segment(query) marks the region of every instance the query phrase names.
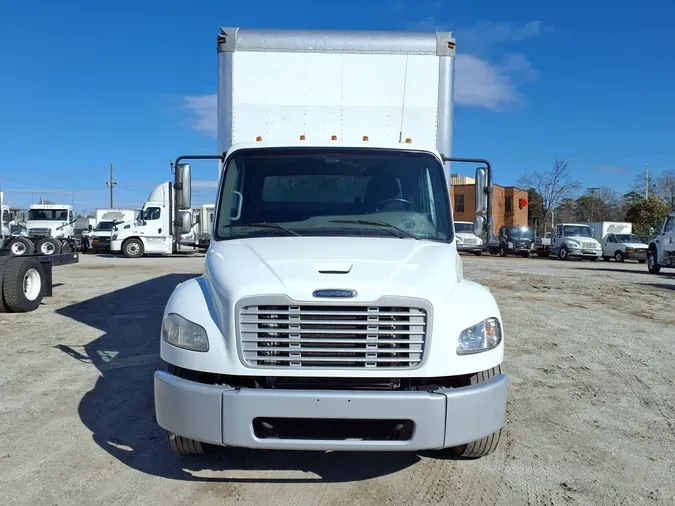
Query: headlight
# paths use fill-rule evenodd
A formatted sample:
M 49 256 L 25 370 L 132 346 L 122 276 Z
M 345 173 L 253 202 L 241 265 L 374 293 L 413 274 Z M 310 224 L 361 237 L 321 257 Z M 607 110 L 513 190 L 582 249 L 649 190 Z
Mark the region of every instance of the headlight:
M 456 238 L 457 244 L 461 244 L 463 243 L 462 239 L 458 236 L 456 236 Z
M 565 243 L 570 247 L 575 248 L 580 248 L 580 244 L 579 243 L 574 241 L 569 240 Z
M 500 324 L 497 318 L 488 318 L 482 322 L 461 332 L 457 347 L 457 353 L 460 355 L 472 354 L 491 350 L 499 345 L 502 339 L 502 333 Z
M 195 351 L 205 352 L 209 350 L 209 345 L 207 333 L 203 327 L 176 314 L 170 312 L 163 321 L 161 334 L 164 341 L 179 348 Z
M 511 250 L 512 248 L 513 250 L 514 246 L 512 241 L 508 241 L 508 246 Z

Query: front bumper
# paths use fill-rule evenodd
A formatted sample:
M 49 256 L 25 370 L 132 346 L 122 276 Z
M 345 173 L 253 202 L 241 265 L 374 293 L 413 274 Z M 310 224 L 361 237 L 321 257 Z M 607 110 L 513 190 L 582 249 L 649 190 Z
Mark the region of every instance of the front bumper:
M 635 250 L 632 252 L 626 251 L 624 254 L 626 259 L 637 260 L 646 260 L 647 258 L 647 250 Z
M 500 374 L 483 383 L 460 388 L 444 388 L 432 392 L 408 391 L 387 392 L 363 391 L 254 389 L 202 384 L 186 380 L 162 371 L 155 371 L 154 388 L 156 419 L 162 428 L 182 436 L 207 443 L 228 446 L 269 449 L 370 451 L 406 451 L 434 449 L 456 446 L 480 439 L 499 430 L 505 424 L 508 378 L 507 374 Z M 254 433 L 253 422 L 257 418 L 278 418 L 338 420 L 410 420 L 413 424 L 412 435 L 406 440 L 300 439 L 260 438 Z
M 111 240 L 109 244 L 110 251 L 113 253 L 117 253 L 122 251 L 122 242 L 124 241 L 118 240 Z
M 457 244 L 457 248 L 458 252 L 477 252 L 481 251 L 481 253 L 484 249 L 484 245 L 469 244 Z
M 576 249 L 569 249 L 569 256 L 574 257 L 602 257 L 602 249 L 594 250 L 585 250 L 580 248 Z

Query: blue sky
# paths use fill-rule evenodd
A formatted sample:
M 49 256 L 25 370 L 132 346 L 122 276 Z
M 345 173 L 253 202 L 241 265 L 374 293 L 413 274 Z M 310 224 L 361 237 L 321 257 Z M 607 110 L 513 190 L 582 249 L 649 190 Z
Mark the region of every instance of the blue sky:
M 75 203 L 79 211 L 108 206 L 106 182 L 110 162 L 116 166 L 116 207 L 140 206 L 155 185 L 171 178 L 168 162 L 180 154 L 215 151 L 213 96 L 216 86 L 215 37 L 220 25 L 260 28 L 306 28 L 454 30 L 458 51 L 454 156 L 488 157 L 494 165 L 496 183 L 513 185 L 522 173 L 549 167 L 555 157 L 567 160 L 573 174 L 585 187 L 607 185 L 623 192 L 648 163 L 653 173 L 675 168 L 675 96 L 673 92 L 675 39 L 672 31 L 675 3 L 671 0 L 645 0 L 641 2 L 563 2 L 479 0 L 461 2 L 445 0 L 343 0 L 339 2 L 276 1 L 236 2 L 212 1 L 44 1 L 4 0 L 0 20 L 0 61 L 4 65 L 0 86 L 0 187 L 13 205 L 24 206 L 37 197 Z M 215 170 L 195 171 L 197 201 L 213 201 Z

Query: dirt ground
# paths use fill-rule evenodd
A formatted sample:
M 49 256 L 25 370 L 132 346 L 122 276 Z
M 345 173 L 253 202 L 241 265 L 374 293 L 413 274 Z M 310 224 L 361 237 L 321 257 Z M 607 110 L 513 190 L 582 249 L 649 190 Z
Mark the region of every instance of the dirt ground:
M 521 505 L 675 503 L 675 276 L 667 271 L 658 276 L 648 274 L 645 264 L 463 256 L 466 276 L 489 286 L 499 301 L 505 323 L 506 349 L 505 370 L 511 375 L 507 426 L 497 453 L 476 461 L 449 460 L 429 454 L 271 452 L 229 449 L 207 457 L 182 459 L 171 453 L 164 433 L 154 422 L 152 372 L 162 366 L 158 353 L 159 326 L 164 304 L 176 284 L 202 272 L 203 257 L 129 259 L 82 256 L 80 264 L 54 269 L 55 295 L 30 314 L 0 314 L 0 490 L 5 504 L 48 505 L 77 504 L 254 504 L 258 505 L 467 504 Z

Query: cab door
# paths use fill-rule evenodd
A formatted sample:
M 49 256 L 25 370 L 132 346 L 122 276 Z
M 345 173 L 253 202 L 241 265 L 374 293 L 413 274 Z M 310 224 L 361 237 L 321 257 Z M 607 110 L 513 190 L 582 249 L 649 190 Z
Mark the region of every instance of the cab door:
M 613 257 L 616 251 L 617 241 L 615 234 L 608 234 L 603 242 L 602 246 L 603 252 L 603 256 L 608 257 Z
M 151 205 L 144 209 L 142 218 L 144 224 L 140 227 L 140 234 L 144 241 L 146 253 L 167 253 L 167 238 L 171 240 L 169 227 L 165 224 L 166 218 L 164 215 L 166 211 L 165 206 Z M 170 243 L 168 247 L 168 252 L 172 251 Z

